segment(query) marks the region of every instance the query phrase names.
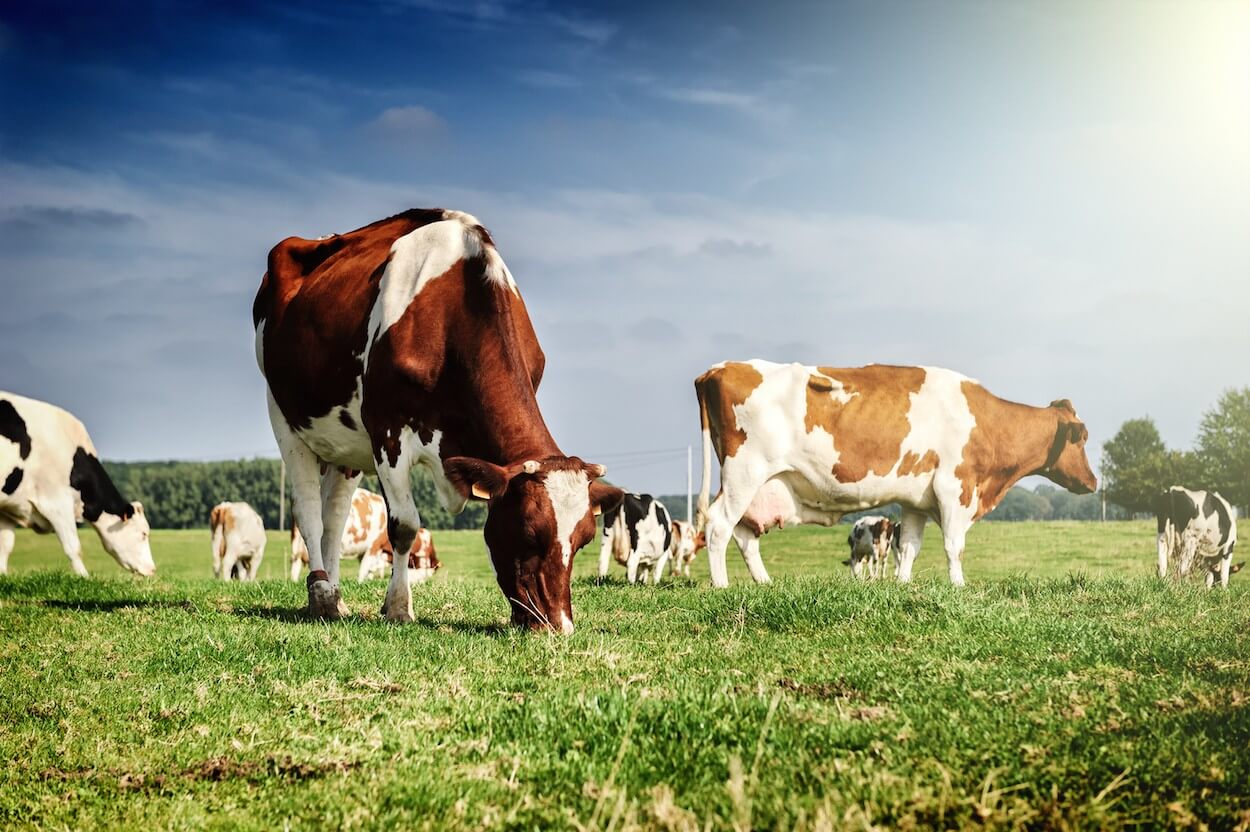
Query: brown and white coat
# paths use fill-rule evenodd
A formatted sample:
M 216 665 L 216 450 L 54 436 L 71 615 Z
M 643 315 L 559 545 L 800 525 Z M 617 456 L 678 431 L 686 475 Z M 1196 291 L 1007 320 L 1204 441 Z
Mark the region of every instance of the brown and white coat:
M 363 581 L 383 577 L 392 562 L 393 552 L 387 532 L 387 516 L 385 502 L 381 496 L 360 488 L 354 492 L 342 538 L 340 553 L 341 557 L 354 557 L 360 560 L 357 579 Z M 409 577 L 412 584 L 429 580 L 440 566 L 430 531 L 422 526 L 409 554 Z M 296 522 L 292 527 L 290 572 L 292 581 L 298 580 L 304 567 L 308 565 L 308 549 Z
M 262 518 L 247 502 L 222 502 L 213 508 L 210 514 L 210 527 L 214 577 L 226 580 L 255 580 L 262 562 L 266 543 L 266 537 Z
M 703 482 L 699 500 L 700 525 L 706 527 L 713 585 L 726 587 L 725 552 L 731 535 L 739 546 L 752 577 L 759 583 L 770 580 L 759 554 L 759 536 L 774 527 L 810 523 L 831 525 L 848 513 L 896 502 L 903 506 L 898 580 L 909 581 L 927 519 L 934 519 L 942 529 L 951 582 L 963 584 L 961 557 L 968 528 L 995 507 L 1010 487 L 1025 475 L 1040 474 L 1077 493 L 1088 493 L 1097 486 L 1084 451 L 1087 431 L 1066 399 L 1041 409 L 996 398 L 973 380 L 944 368 L 873 365 L 851 369 L 753 361 L 718 364 L 695 380 L 703 433 Z M 709 507 L 712 453 L 721 463 L 721 491 Z
M 376 471 L 388 509 L 388 533 L 396 551 L 409 551 L 421 525 L 408 478 L 414 464 L 428 467 L 441 503 L 454 514 L 472 497 L 490 502 L 484 535 L 499 585 L 511 607 L 513 623 L 572 631 L 570 580 L 573 554 L 595 535 L 595 514 L 620 502 L 621 491 L 598 482 L 605 469 L 563 454 L 549 433 L 535 396 L 546 363 L 518 287 L 485 228 L 471 215 L 439 209 L 414 209 L 346 234 L 315 240 L 288 238 L 274 247 L 252 310 L 258 362 L 267 381 L 270 421 L 293 482 L 294 512 L 309 547 L 309 611 L 316 616 L 335 619 L 345 612 L 338 589 L 341 533 L 360 471 Z M 413 620 L 408 569 L 396 558 L 382 611 L 389 620 Z

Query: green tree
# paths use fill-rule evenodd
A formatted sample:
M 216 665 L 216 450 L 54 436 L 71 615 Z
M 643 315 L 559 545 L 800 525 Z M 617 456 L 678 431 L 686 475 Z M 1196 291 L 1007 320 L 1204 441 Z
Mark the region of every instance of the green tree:
M 1126 421 L 1114 437 L 1103 444 L 1103 473 L 1108 499 L 1132 512 L 1150 512 L 1156 497 L 1165 489 L 1174 483 L 1174 468 L 1178 460 L 1165 446 L 1152 419 L 1145 417 Z
M 1226 389 L 1214 408 L 1205 413 L 1200 425 L 1197 443 L 1197 454 L 1205 474 L 1205 485 L 1218 491 L 1234 505 L 1245 507 L 1250 505 L 1250 388 Z

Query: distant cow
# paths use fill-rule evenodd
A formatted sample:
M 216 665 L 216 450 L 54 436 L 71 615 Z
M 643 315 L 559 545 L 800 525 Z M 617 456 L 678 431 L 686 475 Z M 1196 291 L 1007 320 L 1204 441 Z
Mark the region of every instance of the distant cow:
M 887 517 L 874 515 L 858 518 L 853 525 L 847 540 L 851 555 L 843 563 L 849 566 L 854 577 L 874 579 L 886 577 L 889 555 L 893 553 L 897 565 L 899 539 L 901 524 Z
M 658 582 L 672 553 L 673 532 L 671 516 L 661 502 L 646 494 L 626 493 L 620 506 L 604 514 L 604 525 L 599 564 L 599 578 L 606 577 L 612 559 L 626 567 L 628 581 L 633 584 L 641 577 L 643 583 Z
M 513 624 L 571 633 L 574 629 L 570 582 L 574 555 L 595 536 L 596 515 L 617 505 L 623 492 L 601 482 L 605 468 L 562 453 L 546 426 L 535 395 L 546 363 L 518 285 L 484 226 L 468 213 L 440 209 L 412 209 L 353 231 L 317 240 L 287 238 L 273 248 L 252 308 L 257 360 L 266 380 L 270 421 L 293 484 L 294 514 L 309 537 L 308 611 L 317 618 L 336 619 L 346 613 L 339 589 L 339 538 L 360 473 L 376 471 L 389 508 L 389 537 L 398 551 L 409 551 L 421 526 L 409 475 L 417 464 L 428 468 L 440 503 L 454 515 L 472 498 L 488 502 L 483 535 L 498 584 L 510 607 Z M 390 621 L 414 621 L 408 570 L 395 561 L 382 613 Z
M 706 539 L 703 531 L 697 531 L 694 524 L 683 521 L 673 521 L 672 528 L 672 539 L 670 567 L 673 576 L 689 577 L 691 564 L 695 558 L 699 550 L 705 547 Z
M 255 580 L 263 559 L 266 537 L 262 518 L 247 502 L 222 502 L 213 508 L 210 514 L 211 539 L 214 576 L 224 580 Z
M 1156 499 L 1158 562 L 1158 573 L 1161 578 L 1168 576 L 1170 558 L 1175 560 L 1175 576 L 1184 578 L 1196 571 L 1205 576 L 1206 585 L 1211 588 L 1217 580 L 1226 589 L 1230 574 L 1240 571 L 1245 562 L 1233 565 L 1231 561 L 1237 537 L 1235 516 L 1230 504 L 1216 492 L 1193 491 L 1174 485 Z
M 831 526 L 845 514 L 895 502 L 903 506 L 898 580 L 909 582 L 926 521 L 933 518 L 942 528 L 951 583 L 964 584 L 961 558 L 968 529 L 978 519 L 993 509 L 1015 482 L 1028 475 L 1041 475 L 1076 493 L 1091 493 L 1097 485 L 1084 450 L 1087 432 L 1069 400 L 1060 400 L 1043 409 L 998 399 L 973 380 L 946 369 L 876 365 L 846 369 L 755 361 L 718 364 L 695 380 L 703 433 L 703 481 L 699 501 L 700 526 L 706 528 L 712 583 L 720 588 L 728 584 L 724 553 L 732 535 L 757 583 L 770 580 L 759 554 L 759 536 L 774 527 L 813 523 Z M 721 492 L 708 508 L 712 452 L 721 462 Z
M 358 581 L 364 581 L 384 576 L 393 559 L 393 551 L 387 531 L 387 513 L 384 499 L 379 495 L 357 488 L 354 492 L 341 543 L 341 556 L 359 558 Z M 441 565 L 437 558 L 430 532 L 422 526 L 409 554 L 409 580 L 419 583 L 430 579 Z M 290 575 L 293 581 L 299 580 L 302 569 L 308 562 L 308 549 L 296 523 L 292 526 Z
M 55 533 L 76 574 L 86 576 L 76 524 L 84 519 L 95 529 L 105 550 L 126 570 L 147 576 L 156 573 L 149 542 L 150 528 L 141 503 L 127 501 L 109 478 L 82 423 L 71 414 L 53 405 L 0 391 L 0 574 L 7 572 L 8 558 L 15 544 L 15 527 L 27 527 L 38 533 Z

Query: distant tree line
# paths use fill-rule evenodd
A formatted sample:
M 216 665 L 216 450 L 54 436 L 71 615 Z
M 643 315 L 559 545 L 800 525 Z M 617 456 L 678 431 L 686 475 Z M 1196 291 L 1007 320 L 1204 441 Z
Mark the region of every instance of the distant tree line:
M 1218 491 L 1245 515 L 1250 504 L 1250 388 L 1227 390 L 1213 408 L 1203 415 L 1193 449 L 1188 451 L 1167 448 L 1150 416 L 1125 421 L 1116 435 L 1103 445 L 1103 477 L 1108 499 L 1135 513 L 1152 513 L 1154 498 L 1171 485 L 1181 485 L 1189 488 Z
M 105 467 L 121 492 L 127 499 L 141 501 L 151 524 L 154 528 L 175 529 L 207 527 L 211 508 L 222 501 L 245 501 L 259 512 L 267 528 L 278 529 L 280 494 L 279 486 L 280 462 L 271 458 L 217 462 L 105 462 Z M 469 503 L 460 515 L 453 516 L 443 509 L 436 496 L 432 480 L 424 468 L 416 467 L 411 475 L 412 487 L 423 525 L 433 529 L 481 528 L 485 518 L 485 504 L 476 501 Z M 289 529 L 291 522 L 291 484 L 288 477 L 285 491 L 287 502 L 285 525 Z M 366 476 L 360 486 L 380 494 L 376 477 Z

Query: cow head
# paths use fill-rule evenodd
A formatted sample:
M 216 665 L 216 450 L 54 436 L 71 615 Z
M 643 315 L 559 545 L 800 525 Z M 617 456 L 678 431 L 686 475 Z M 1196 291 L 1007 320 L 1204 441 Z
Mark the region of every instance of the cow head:
M 145 576 L 152 576 L 156 570 L 150 547 L 150 528 L 141 503 L 133 502 L 119 515 L 104 510 L 93 523 L 107 552 L 126 570 Z
M 499 585 L 512 607 L 512 623 L 536 629 L 550 628 L 567 633 L 573 632 L 570 579 L 574 554 L 591 540 L 596 532 L 595 516 L 618 506 L 624 497 L 623 491 L 596 481 L 606 473 L 603 466 L 585 463 L 576 457 L 556 457 L 521 462 L 506 467 L 470 457 L 455 457 L 444 460 L 444 471 L 450 483 L 466 498 L 488 500 L 488 515 L 483 533 Z
M 1064 488 L 1076 494 L 1093 493 L 1097 488 L 1097 479 L 1091 468 L 1085 449 L 1088 433 L 1084 424 L 1078 419 L 1074 407 L 1068 399 L 1062 399 L 1051 403 L 1050 408 L 1058 414 L 1058 424 L 1045 465 L 1037 472 Z

